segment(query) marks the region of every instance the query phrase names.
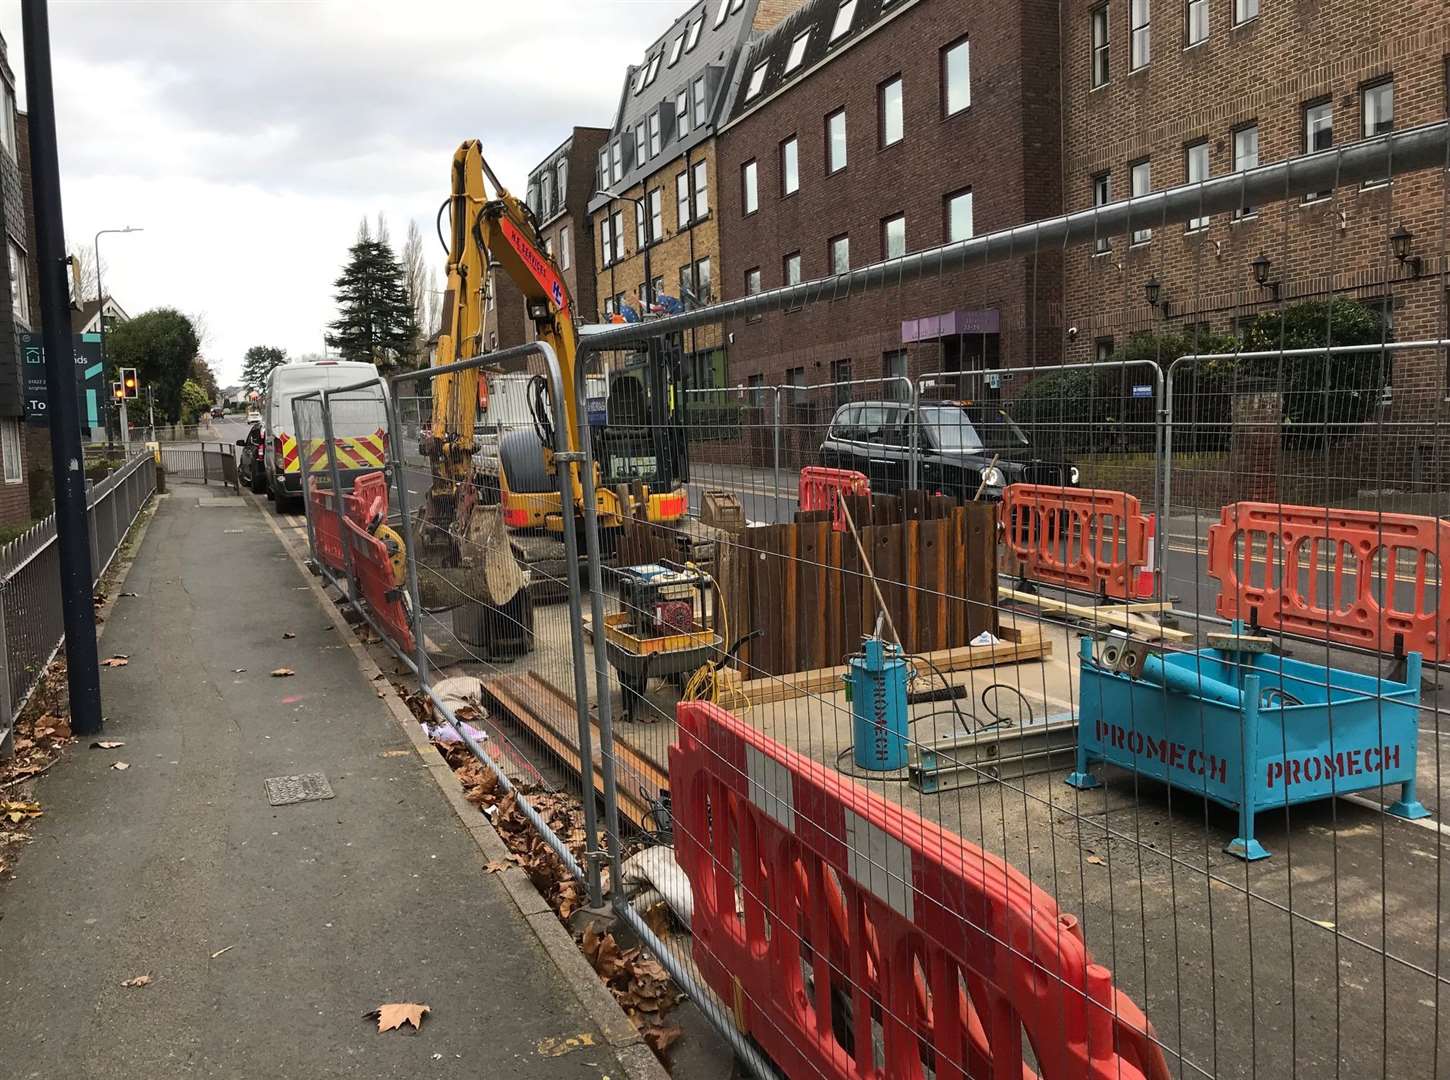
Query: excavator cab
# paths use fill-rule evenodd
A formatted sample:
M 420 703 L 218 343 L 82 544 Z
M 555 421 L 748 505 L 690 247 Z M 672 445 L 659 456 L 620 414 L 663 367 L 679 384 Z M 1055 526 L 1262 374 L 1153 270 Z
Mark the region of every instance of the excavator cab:
M 594 454 L 599 466 L 602 486 L 613 490 L 623 485 L 633 492 L 643 485 L 650 496 L 673 496 L 689 479 L 689 462 L 684 426 L 683 358 L 679 334 L 663 339 L 651 339 L 644 348 L 625 355 L 620 367 L 609 372 L 604 424 L 592 429 Z

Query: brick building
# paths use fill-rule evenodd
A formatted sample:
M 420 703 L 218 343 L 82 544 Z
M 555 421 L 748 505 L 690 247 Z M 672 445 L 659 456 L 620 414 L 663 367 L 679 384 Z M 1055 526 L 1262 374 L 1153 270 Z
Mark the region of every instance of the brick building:
M 1074 0 L 1062 6 L 1063 180 L 1067 211 L 1215 176 L 1443 118 L 1447 111 L 1447 56 L 1450 52 L 1450 9 L 1443 0 L 1295 4 L 1280 0 L 1106 0 Z M 1261 254 L 1270 261 L 1265 273 L 1284 305 L 1339 296 L 1361 300 L 1389 316 L 1387 334 L 1402 341 L 1435 337 L 1443 330 L 1441 229 L 1446 205 L 1445 172 L 1432 169 L 1381 184 L 1351 185 L 1324 194 L 1142 231 L 1069 250 L 1065 257 L 1065 322 L 1081 330 L 1065 351 L 1070 360 L 1107 356 L 1134 333 L 1163 328 L 1232 331 L 1276 303 L 1274 289 L 1257 284 L 1252 265 Z M 1427 350 L 1396 355 L 1380 414 L 1387 420 L 1421 424 L 1440 415 L 1446 390 L 1445 356 Z M 1423 256 L 1419 264 L 1395 258 L 1388 238 L 1401 225 L 1413 235 L 1410 254 Z M 1409 477 L 1425 447 L 1406 443 L 1394 468 Z M 1159 306 L 1147 303 L 1147 280 L 1160 284 Z
M 593 127 L 575 127 L 569 137 L 529 173 L 527 199 L 538 221 L 546 248 L 556 261 L 578 319 L 584 322 L 599 321 L 600 310 L 594 268 L 594 240 L 589 205 L 597 189 L 595 171 L 599 152 L 611 134 L 608 129 Z M 532 327 L 530 323 L 525 329 L 532 341 Z
M 1041 61 L 1057 54 L 1056 5 L 1036 0 L 1006 5 L 965 5 L 953 0 L 813 0 L 750 45 L 718 139 L 724 297 L 730 298 L 808 280 L 1055 213 L 1060 208 L 1057 65 Z M 731 326 L 730 371 L 734 382 L 803 385 L 1030 363 L 1056 342 L 1060 279 L 1057 255 L 1047 252 L 861 296 L 852 296 Z M 890 395 L 903 389 L 889 384 L 856 388 L 856 397 Z M 963 390 L 974 395 L 992 391 L 975 385 Z
M 801 0 L 699 0 L 646 49 L 642 62 L 628 70 L 607 144 L 599 148 L 592 173 L 598 188 L 589 205 L 598 301 L 605 319 L 623 311 L 633 315 L 648 311 L 652 302 L 694 304 L 717 299 L 720 252 L 715 134 L 739 77 L 739 62 L 748 42 L 800 5 Z M 685 342 L 687 381 L 698 386 L 724 386 L 726 370 L 719 329 L 711 328 L 689 333 Z
M 483 337 L 485 350 L 490 352 L 517 346 L 530 339 L 527 333 L 526 307 L 523 295 L 510 277 L 490 270 L 485 303 Z
M 0 305 L 0 524 L 24 523 L 30 517 L 23 419 L 24 411 L 23 377 L 17 334 L 39 328 L 34 272 L 30 266 L 34 215 L 26 213 L 30 204 L 28 168 L 22 171 L 21 156 L 26 148 L 19 130 L 23 119 L 16 106 L 15 79 L 4 40 L 0 38 L 0 195 L 7 257 L 0 261 L 0 274 L 11 299 L 10 305 Z

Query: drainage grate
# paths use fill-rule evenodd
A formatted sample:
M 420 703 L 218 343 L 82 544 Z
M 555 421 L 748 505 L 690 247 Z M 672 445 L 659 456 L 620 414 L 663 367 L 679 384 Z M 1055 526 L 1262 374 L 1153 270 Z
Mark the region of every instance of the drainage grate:
M 330 799 L 335 796 L 325 775 L 319 771 L 297 775 L 266 778 L 264 784 L 269 804 L 275 806 L 287 805 L 307 801 Z

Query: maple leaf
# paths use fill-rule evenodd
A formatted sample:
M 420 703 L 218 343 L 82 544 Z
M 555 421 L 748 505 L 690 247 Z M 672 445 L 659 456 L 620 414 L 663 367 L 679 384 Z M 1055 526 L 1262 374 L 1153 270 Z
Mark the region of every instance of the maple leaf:
M 429 1005 L 417 1003 L 391 1003 L 382 1005 L 364 1014 L 364 1018 L 377 1020 L 379 1033 L 401 1028 L 405 1023 L 411 1025 L 415 1032 L 420 1030 L 424 1015 L 431 1011 Z
M 101 666 L 113 668 L 127 666 L 129 662 L 129 656 L 124 654 L 118 654 L 101 661 Z

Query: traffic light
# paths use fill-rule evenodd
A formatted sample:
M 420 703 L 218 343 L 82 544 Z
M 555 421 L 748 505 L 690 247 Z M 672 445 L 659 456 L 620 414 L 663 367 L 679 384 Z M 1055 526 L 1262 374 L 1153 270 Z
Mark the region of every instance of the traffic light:
M 117 402 L 124 400 L 125 396 L 125 392 L 122 381 L 118 381 L 113 382 L 113 397 Z
M 139 397 L 139 381 L 136 368 L 128 367 L 120 369 L 121 380 L 125 399 L 133 399 Z

